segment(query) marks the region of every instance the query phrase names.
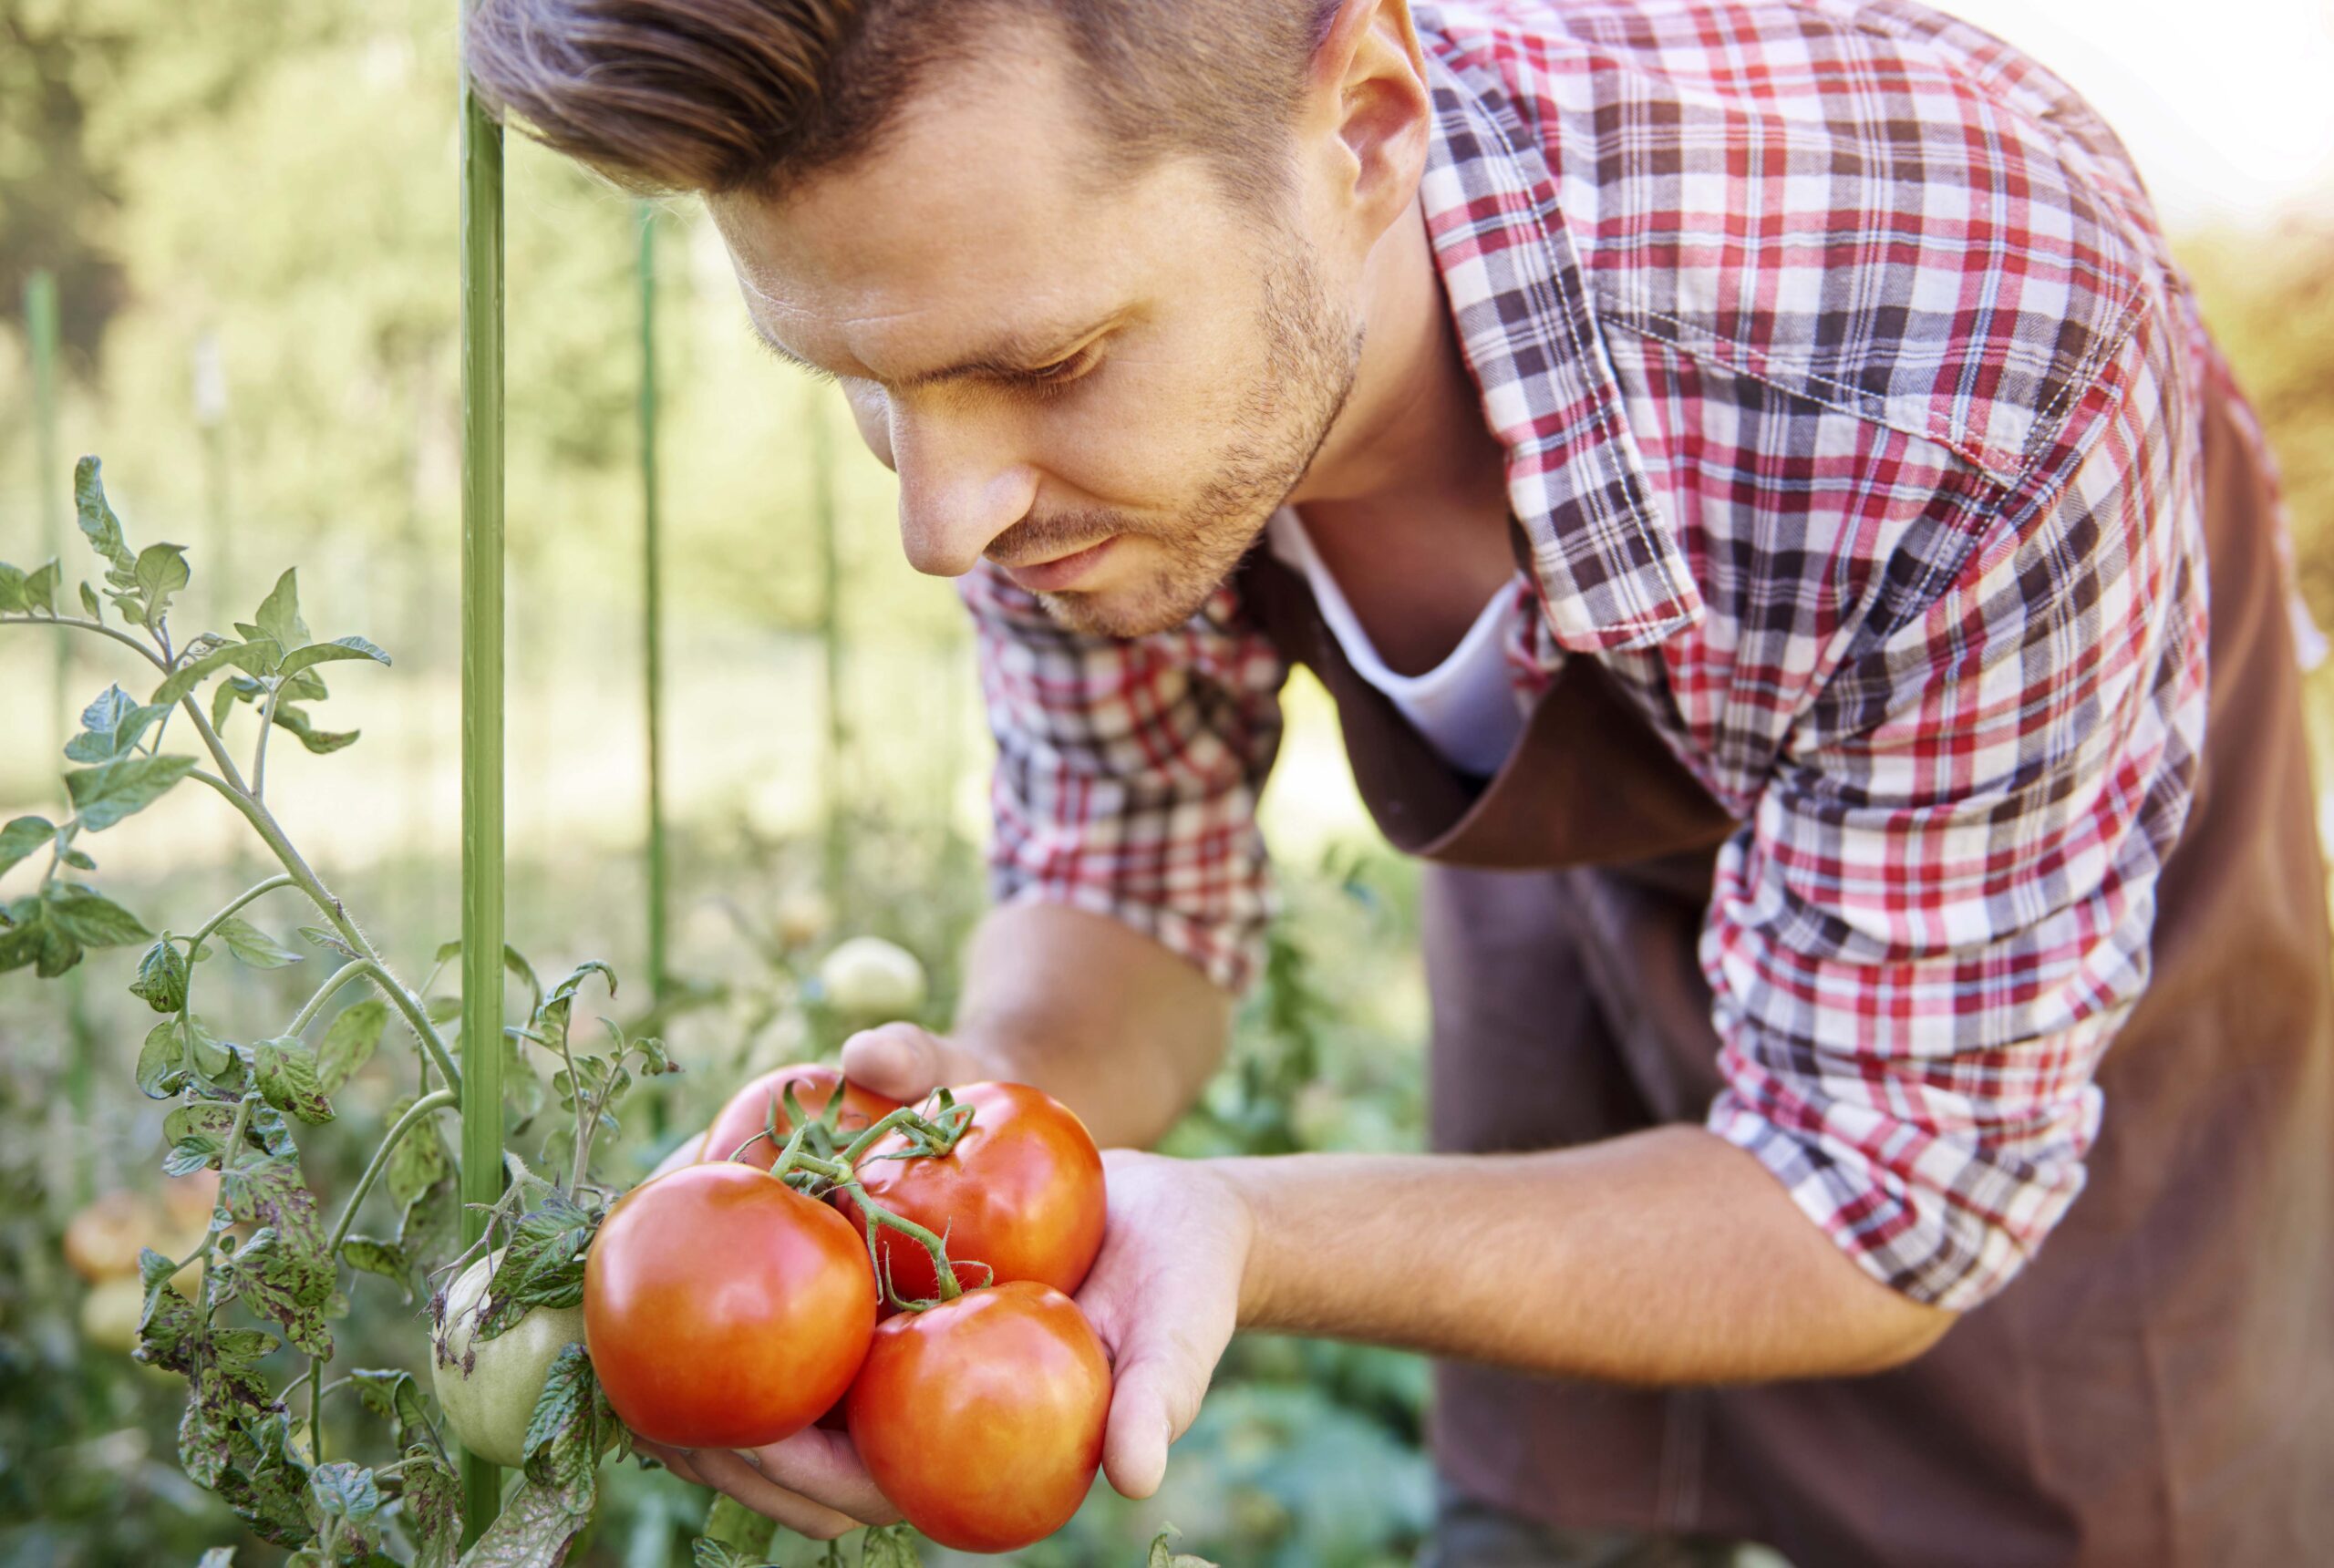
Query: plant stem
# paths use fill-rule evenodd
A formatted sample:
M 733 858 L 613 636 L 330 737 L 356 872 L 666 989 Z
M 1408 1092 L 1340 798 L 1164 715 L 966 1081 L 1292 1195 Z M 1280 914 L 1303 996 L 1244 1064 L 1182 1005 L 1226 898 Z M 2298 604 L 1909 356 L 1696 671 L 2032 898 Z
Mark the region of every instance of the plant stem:
M 245 891 L 215 913 L 190 940 L 189 956 L 191 963 L 194 952 L 226 921 L 245 906 L 268 892 L 284 887 L 295 885 L 296 879 L 287 872 L 268 879 Z
M 381 1175 L 392 1153 L 404 1137 L 431 1113 L 455 1104 L 458 1096 L 452 1089 L 441 1088 L 421 1098 L 392 1125 L 351 1192 L 331 1234 L 327 1255 L 336 1259 L 359 1206 Z
M 284 683 L 280 677 L 275 686 L 272 687 L 261 713 L 261 728 L 255 748 L 253 780 L 251 792 L 255 802 L 263 799 L 266 758 L 276 710 Z
M 874 1234 L 877 1226 L 894 1230 L 919 1243 L 931 1256 L 935 1273 L 939 1302 L 945 1303 L 957 1298 L 964 1292 L 946 1254 L 944 1240 L 925 1227 L 893 1213 L 873 1202 L 857 1181 L 846 1182 L 842 1187 L 869 1222 L 867 1237 L 871 1258 L 889 1295 L 889 1285 Z M 908 1305 L 894 1299 L 894 1305 Z
M 312 1465 L 321 1465 L 325 1460 L 324 1431 L 321 1420 L 321 1374 L 324 1359 L 311 1355 L 305 1378 L 309 1387 L 310 1456 Z
M 326 980 L 304 1006 L 284 1031 L 287 1036 L 299 1037 L 321 1010 L 325 1001 L 350 979 L 368 973 L 372 967 L 367 960 L 357 958 L 345 965 Z
M 449 1085 L 459 1088 L 460 1077 L 420 1004 L 385 967 L 361 931 L 342 912 L 340 903 L 302 859 L 267 810 L 236 785 L 198 768 L 188 775 L 214 789 L 242 814 L 290 872 L 293 881 L 330 920 L 342 938 L 361 956 L 392 1004 L 398 1007 Z M 215 731 L 205 736 L 215 746 Z M 210 727 L 197 717 L 202 730 Z
M 169 673 L 168 665 L 149 646 L 128 634 L 99 622 L 78 616 L 40 615 L 26 613 L 0 614 L 0 624 L 32 624 L 65 626 L 92 632 L 117 641 L 133 649 L 165 674 Z

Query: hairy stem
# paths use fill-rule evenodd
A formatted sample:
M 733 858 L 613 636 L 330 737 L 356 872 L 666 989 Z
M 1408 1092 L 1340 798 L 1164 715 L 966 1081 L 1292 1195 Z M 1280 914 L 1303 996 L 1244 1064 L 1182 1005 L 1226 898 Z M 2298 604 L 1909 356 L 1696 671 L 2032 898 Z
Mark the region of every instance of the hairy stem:
M 193 954 L 228 919 L 233 916 L 243 908 L 266 893 L 284 887 L 295 885 L 295 878 L 286 873 L 270 878 L 244 891 L 210 918 L 190 940 L 190 962 Z
M 435 1111 L 455 1104 L 458 1097 L 453 1089 L 441 1088 L 421 1098 L 393 1124 L 355 1186 L 331 1233 L 326 1254 L 336 1261 L 358 1208 L 386 1168 L 390 1156 L 408 1133 Z
M 302 1007 L 284 1032 L 287 1036 L 300 1037 L 333 994 L 351 979 L 367 974 L 371 966 L 366 959 L 356 959 L 346 964 L 325 982 Z
M 284 683 L 280 679 L 270 691 L 261 713 L 260 733 L 255 746 L 252 793 L 255 801 L 263 799 L 267 752 L 277 707 Z

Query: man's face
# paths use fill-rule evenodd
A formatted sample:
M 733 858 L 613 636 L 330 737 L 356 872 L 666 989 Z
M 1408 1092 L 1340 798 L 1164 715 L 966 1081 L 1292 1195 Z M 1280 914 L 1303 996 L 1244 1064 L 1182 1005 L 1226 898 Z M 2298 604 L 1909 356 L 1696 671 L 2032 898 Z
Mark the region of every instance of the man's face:
M 957 576 L 985 555 L 1038 594 L 1056 619 L 1079 631 L 1130 637 L 1181 624 L 1225 578 L 1310 464 L 1351 387 L 1359 356 L 1359 309 L 1344 281 L 1326 278 L 1296 196 L 1279 216 L 1236 206 L 1193 160 L 1170 160 L 1133 177 L 1103 174 L 1067 52 L 1044 35 L 1019 34 L 934 73 L 873 154 L 776 199 L 738 195 L 712 201 L 759 333 L 782 354 L 840 377 L 869 448 L 900 476 L 902 543 L 918 571 Z

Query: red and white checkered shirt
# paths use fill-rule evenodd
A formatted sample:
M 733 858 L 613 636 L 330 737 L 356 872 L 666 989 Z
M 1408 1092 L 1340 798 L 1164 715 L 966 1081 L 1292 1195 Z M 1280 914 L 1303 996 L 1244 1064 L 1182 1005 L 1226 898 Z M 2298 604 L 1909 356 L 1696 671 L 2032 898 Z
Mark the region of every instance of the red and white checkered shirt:
M 1966 1309 L 2011 1279 L 2078 1193 L 2102 1110 L 2092 1071 L 2147 980 L 2156 882 L 2188 807 L 2205 718 L 2205 591 L 2195 406 L 2212 353 L 2122 146 L 2068 87 L 1981 31 L 1898 0 L 1492 0 L 1418 5 L 1438 108 L 1422 202 L 1446 293 L 1535 557 L 1510 663 L 1527 694 L 1572 657 L 1595 657 L 1740 827 L 1720 851 L 1701 944 L 1726 1081 L 1707 1124 L 1766 1163 L 1806 1213 L 1872 1274 L 1917 1300 Z M 1001 897 L 1050 899 L 1119 916 L 1236 989 L 1250 975 L 1270 902 L 1255 806 L 1280 734 L 1281 662 L 1228 586 L 1181 629 L 1124 643 L 1069 634 L 986 567 L 966 579 L 998 747 L 993 863 Z

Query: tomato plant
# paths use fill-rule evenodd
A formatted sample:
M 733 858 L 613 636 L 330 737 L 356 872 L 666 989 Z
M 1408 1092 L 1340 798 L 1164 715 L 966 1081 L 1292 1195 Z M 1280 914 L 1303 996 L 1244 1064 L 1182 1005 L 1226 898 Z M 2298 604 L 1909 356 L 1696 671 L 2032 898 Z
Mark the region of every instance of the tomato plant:
M 466 1449 L 511 1469 L 523 1465 L 529 1422 L 561 1351 L 584 1338 L 581 1308 L 538 1306 L 523 1313 L 499 1336 L 482 1341 L 477 1332 L 485 1315 L 490 1281 L 504 1259 L 495 1253 L 470 1263 L 448 1291 L 431 1356 L 432 1387 L 449 1424 Z
M 1067 1523 L 1090 1488 L 1100 1464 L 1110 1393 L 1110 1369 L 1101 1342 L 1072 1301 L 1045 1284 L 1017 1281 L 974 1290 L 928 1310 L 901 1313 L 879 1326 L 846 1405 L 852 1440 L 879 1488 L 918 1530 L 940 1543 L 964 1551 L 995 1553 L 1030 1545 Z
M 857 1085 L 844 1084 L 838 1070 L 822 1065 L 804 1064 L 780 1068 L 751 1080 L 733 1097 L 712 1119 L 698 1158 L 707 1161 L 733 1160 L 768 1169 L 795 1126 L 785 1103 L 790 1089 L 796 1108 L 808 1118 L 821 1118 L 828 1109 L 840 1084 L 842 1088 L 842 1106 L 828 1124 L 845 1139 L 863 1132 L 888 1112 L 900 1109 L 899 1103 Z
M 610 1401 L 634 1432 L 678 1447 L 752 1447 L 776 1442 L 811 1424 L 842 1395 L 860 1366 L 875 1318 L 875 1287 L 867 1252 L 851 1226 L 832 1209 L 743 1165 L 714 1162 L 687 1167 L 639 1187 L 616 1204 L 593 1244 L 586 1265 L 584 1307 L 587 1346 Z
M 858 1156 L 853 1174 L 867 1194 L 896 1214 L 945 1235 L 951 1258 L 984 1266 L 994 1282 L 1035 1281 L 1070 1295 L 1082 1283 L 1101 1244 L 1105 1215 L 1104 1170 L 1093 1140 L 1073 1112 L 1038 1089 L 1019 1084 L 981 1083 L 953 1091 L 954 1102 L 972 1111 L 970 1127 L 945 1155 L 906 1159 L 910 1145 L 904 1134 L 886 1137 Z M 930 1299 L 937 1294 L 937 1282 L 929 1254 L 895 1234 L 875 1238 L 879 1264 L 904 1299 Z M 864 1230 L 861 1209 L 845 1202 L 850 1212 Z

